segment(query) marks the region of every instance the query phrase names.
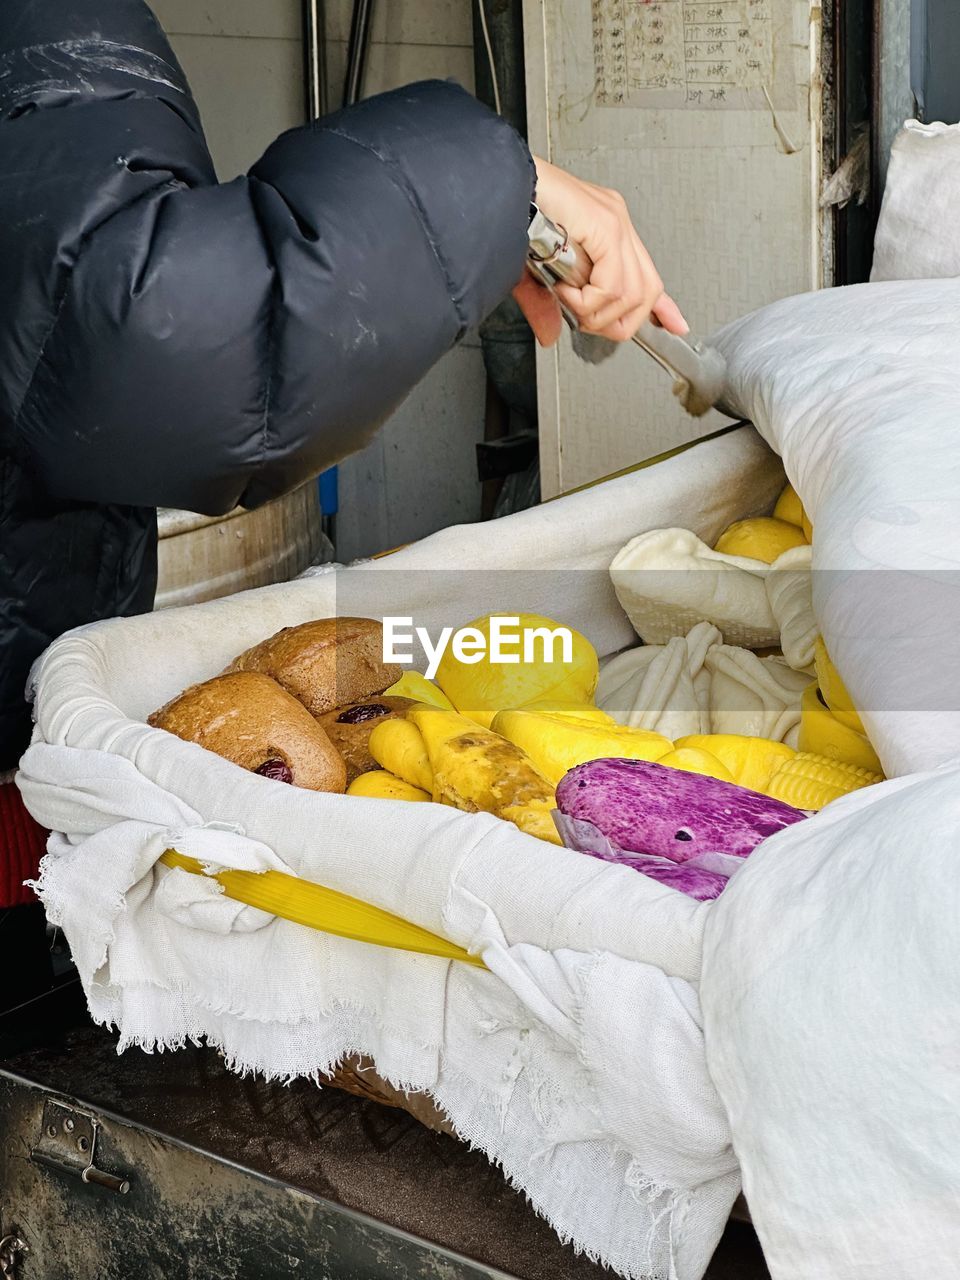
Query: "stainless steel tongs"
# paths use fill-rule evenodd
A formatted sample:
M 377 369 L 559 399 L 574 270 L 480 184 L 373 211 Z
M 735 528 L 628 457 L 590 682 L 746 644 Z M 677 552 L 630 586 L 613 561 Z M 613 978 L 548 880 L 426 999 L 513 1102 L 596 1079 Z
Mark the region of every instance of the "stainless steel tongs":
M 631 339 L 674 378 L 673 392 L 692 416 L 701 416 L 719 402 L 725 389 L 726 369 L 724 358 L 716 349 L 671 333 L 647 320 Z M 564 229 L 556 225 L 534 205 L 528 233 L 528 270 L 551 291 L 560 281 L 581 288 L 589 279 L 592 263 L 583 248 L 568 237 Z M 576 318 L 558 297 L 565 320 L 575 330 L 580 329 Z

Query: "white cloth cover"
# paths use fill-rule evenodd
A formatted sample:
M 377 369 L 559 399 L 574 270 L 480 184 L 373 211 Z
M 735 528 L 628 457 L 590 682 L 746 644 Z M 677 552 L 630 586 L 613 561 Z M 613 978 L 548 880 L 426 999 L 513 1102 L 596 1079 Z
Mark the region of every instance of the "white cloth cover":
M 901 1280 L 905 1275 L 953 1277 L 960 1263 L 960 957 L 958 953 L 960 809 L 960 455 L 957 442 L 960 356 L 960 280 L 865 285 L 782 301 L 728 328 L 716 339 L 728 360 L 732 407 L 746 414 L 779 453 L 813 523 L 814 603 L 826 642 L 892 781 L 854 793 L 762 845 L 708 915 L 701 988 L 710 1070 L 726 1105 L 751 1210 L 774 1280 Z
M 874 245 L 871 281 L 944 278 L 960 276 L 960 223 L 956 214 L 960 205 L 960 125 L 908 120 L 894 139 Z
M 684 637 L 674 637 L 665 645 L 640 646 L 616 655 L 602 666 L 596 696 L 597 705 L 619 722 L 663 734 L 672 740 L 694 734 L 735 733 L 787 741 L 800 722 L 802 690 L 810 683 L 811 675 L 798 673 L 777 657 L 762 658 L 748 650 L 723 644 L 720 631 L 710 623 L 701 622 Z
M 222 1048 L 232 1066 L 281 1078 L 323 1072 L 349 1053 L 367 1053 L 391 1083 L 431 1093 L 462 1136 L 488 1153 L 566 1240 L 635 1280 L 699 1280 L 740 1186 L 727 1123 L 706 1068 L 697 994 L 703 926 L 710 908 L 631 871 L 537 841 L 495 818 L 433 806 L 315 794 L 262 779 L 143 723 L 147 714 L 186 685 L 219 672 L 236 652 L 287 625 L 335 612 L 410 616 L 433 633 L 492 609 L 540 611 L 581 629 L 605 656 L 624 647 L 634 635 L 613 594 L 607 566 L 636 530 L 678 521 L 710 541 L 733 519 L 768 511 L 783 483 L 782 467 L 751 429 L 740 429 L 646 470 L 492 524 L 448 530 L 385 560 L 199 606 L 92 626 L 63 638 L 49 650 L 35 673 L 37 728 L 18 777 L 29 809 L 54 832 L 39 887 L 51 919 L 62 925 L 73 950 L 94 1018 L 118 1026 L 121 1046 L 172 1047 L 203 1037 Z M 384 907 L 483 955 L 491 971 L 350 943 L 239 907 L 218 895 L 214 885 L 156 865 L 168 845 L 213 866 L 280 867 Z
M 902 1280 L 905 1276 L 954 1278 L 960 1271 L 960 977 L 957 922 L 960 918 L 960 768 L 946 765 L 939 771 L 891 781 L 850 795 L 766 842 L 737 874 L 708 917 L 701 991 L 710 1069 L 727 1109 L 743 1174 L 744 1190 L 773 1280 Z

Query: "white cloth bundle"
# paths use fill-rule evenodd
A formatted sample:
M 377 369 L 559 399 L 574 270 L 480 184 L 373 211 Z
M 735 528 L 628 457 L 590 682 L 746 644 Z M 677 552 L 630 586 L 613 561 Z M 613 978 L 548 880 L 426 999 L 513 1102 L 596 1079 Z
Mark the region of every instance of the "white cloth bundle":
M 809 670 L 813 661 L 813 648 L 819 629 L 812 609 L 811 548 L 804 546 L 789 549 L 771 564 L 747 557 L 727 555 L 713 550 L 690 530 L 669 527 L 636 536 L 621 549 L 609 569 L 618 600 L 645 645 L 661 645 L 689 633 L 704 620 L 718 629 L 727 645 L 749 649 L 782 647 L 786 662 L 796 670 Z
M 596 704 L 621 724 L 662 734 L 672 740 L 691 734 L 710 732 L 709 675 L 704 665 L 708 651 L 723 641 L 719 630 L 710 623 L 700 622 L 684 637 L 673 637 L 664 645 L 646 645 L 628 650 L 609 659 L 601 668 L 596 694 Z
M 908 120 L 893 141 L 875 239 L 871 281 L 935 279 L 960 276 L 960 232 L 956 212 L 960 202 L 960 125 Z
M 705 620 L 717 626 L 729 644 L 759 649 L 779 644 L 779 632 L 767 598 L 764 582 L 765 564 L 745 557 L 731 556 L 714 551 L 690 530 L 673 527 L 640 534 L 625 545 L 612 562 L 609 569 L 618 600 L 640 638 L 649 645 L 663 644 L 673 637 L 685 635 L 697 623 Z
M 800 695 L 810 682 L 809 675 L 793 671 L 786 663 L 773 656 L 763 659 L 749 651 L 728 646 L 719 646 L 707 655 L 705 664 L 710 673 L 711 732 L 767 738 L 794 746 L 800 719 Z
M 620 723 L 660 733 L 673 740 L 692 734 L 729 733 L 764 737 L 794 745 L 799 724 L 801 695 L 812 676 L 795 671 L 778 657 L 761 658 L 749 650 L 724 644 L 720 631 L 710 623 L 698 623 L 685 638 L 672 638 L 665 646 L 648 645 L 625 651 L 606 662 L 601 670 L 596 699 L 598 705 Z
M 960 756 L 960 455 L 956 445 L 960 395 L 960 278 L 861 285 L 781 301 L 728 327 L 716 339 L 727 358 L 730 407 L 749 417 L 780 455 L 814 528 L 812 600 L 825 645 L 851 696 L 888 777 L 931 768 Z
M 960 835 L 960 768 L 951 766 L 857 791 L 761 845 L 723 894 L 707 924 L 701 992 L 711 1071 L 727 1107 L 744 1173 L 744 1190 L 773 1280 L 903 1280 L 905 1276 L 954 1277 L 960 1260 L 960 980 L 958 839 Z
M 813 610 L 812 589 L 812 546 L 798 546 L 785 552 L 775 561 L 765 579 L 768 600 L 780 634 L 779 642 L 787 665 L 797 671 L 810 671 L 813 666 L 816 640 L 819 634 L 819 626 Z

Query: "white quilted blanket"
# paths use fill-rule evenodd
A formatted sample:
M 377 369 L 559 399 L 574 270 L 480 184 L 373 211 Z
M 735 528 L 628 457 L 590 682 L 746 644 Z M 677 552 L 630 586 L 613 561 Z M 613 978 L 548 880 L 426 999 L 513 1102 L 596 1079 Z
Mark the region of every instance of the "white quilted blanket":
M 781 302 L 727 329 L 719 340 L 729 359 L 736 403 L 780 454 L 814 524 L 814 601 L 827 645 L 894 781 L 852 795 L 767 842 L 751 858 L 707 917 L 702 988 L 709 1066 L 728 1110 L 749 1204 L 774 1280 L 901 1280 L 906 1276 L 960 1276 L 960 539 L 960 279 L 860 286 Z
M 960 297 L 960 279 L 862 285 L 783 300 L 725 329 L 718 340 L 729 361 L 731 407 L 750 419 L 783 460 L 786 473 L 800 495 L 813 524 L 814 607 L 830 655 L 846 683 L 889 776 L 926 769 L 960 756 Z

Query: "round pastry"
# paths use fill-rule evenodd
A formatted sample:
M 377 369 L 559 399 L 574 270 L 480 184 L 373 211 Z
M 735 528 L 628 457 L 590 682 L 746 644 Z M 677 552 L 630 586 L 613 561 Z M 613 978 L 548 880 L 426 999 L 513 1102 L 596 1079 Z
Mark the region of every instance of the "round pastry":
M 268 639 L 239 655 L 229 667 L 228 672 L 255 671 L 270 676 L 316 716 L 380 694 L 400 678 L 401 666 L 383 661 L 383 636 L 381 623 L 371 619 L 347 617 L 321 619 L 283 629 Z
M 150 724 L 188 741 L 192 741 L 246 769 L 267 777 L 316 791 L 344 792 L 346 784 L 346 765 L 322 727 L 299 702 L 270 677 L 254 671 L 221 675 L 189 688 L 148 718 Z
M 374 698 L 349 704 L 318 716 L 317 721 L 345 760 L 348 784 L 361 774 L 373 770 L 378 770 L 380 766 L 370 753 L 368 745 L 370 736 L 375 726 L 404 713 L 413 704 L 413 700 L 401 696 L 381 694 Z

